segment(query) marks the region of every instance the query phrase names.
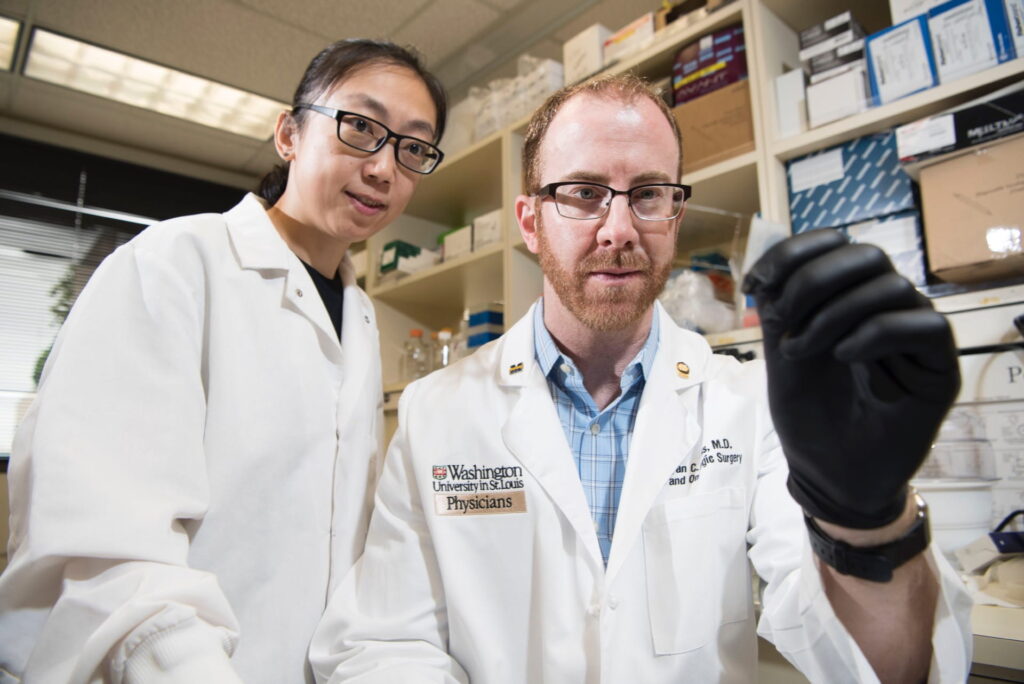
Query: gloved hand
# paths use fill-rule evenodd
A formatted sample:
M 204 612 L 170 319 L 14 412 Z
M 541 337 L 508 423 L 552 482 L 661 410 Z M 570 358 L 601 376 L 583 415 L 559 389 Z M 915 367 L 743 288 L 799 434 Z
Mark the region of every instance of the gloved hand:
M 836 230 L 813 230 L 777 243 L 755 264 L 743 282 L 743 291 L 755 295 L 762 324 L 771 414 L 789 465 L 788 490 L 809 515 L 841 526 L 865 529 L 879 527 L 896 520 L 904 509 L 908 481 L 929 452 L 934 435 L 959 390 L 960 380 L 955 344 L 948 323 L 909 282 L 897 274 L 882 250 L 870 245 L 852 245 Z

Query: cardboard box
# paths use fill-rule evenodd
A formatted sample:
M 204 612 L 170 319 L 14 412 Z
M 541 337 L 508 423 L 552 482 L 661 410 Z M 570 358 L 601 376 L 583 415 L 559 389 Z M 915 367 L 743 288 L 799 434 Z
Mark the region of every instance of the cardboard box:
M 485 246 L 496 243 L 501 241 L 502 234 L 501 227 L 501 223 L 502 209 L 497 209 L 477 217 L 473 221 L 473 250 L 475 251 Z
M 808 86 L 806 90 L 808 118 L 811 129 L 867 110 L 870 104 L 870 95 L 865 68 L 853 68 L 834 77 Z
M 846 11 L 819 24 L 802 30 L 799 35 L 799 41 L 800 47 L 799 58 L 802 62 L 806 62 L 817 56 L 864 37 L 863 28 L 853 18 L 850 12 Z
M 604 65 L 604 44 L 611 33 L 609 29 L 600 24 L 593 24 L 563 44 L 563 56 L 564 78 L 566 84 L 572 84 L 582 80 L 600 71 Z
M 867 63 L 865 59 L 860 59 L 849 63 L 838 66 L 828 70 L 813 74 L 808 79 L 810 84 L 816 84 L 843 74 L 856 69 L 864 69 L 866 78 Z M 870 88 L 867 89 L 870 97 Z
M 951 0 L 929 10 L 927 16 L 934 61 L 940 83 L 946 83 L 986 69 L 1014 58 L 1015 51 L 1009 30 L 1003 0 Z
M 691 13 L 705 9 L 708 0 L 681 0 L 675 3 L 669 8 L 664 6 L 655 13 L 655 32 L 660 31 L 670 24 L 688 17 Z
M 679 126 L 683 145 L 683 169 L 687 173 L 754 150 L 754 139 L 750 100 L 749 81 L 743 80 L 677 107 L 672 110 Z
M 473 243 L 472 238 L 473 230 L 471 224 L 445 233 L 443 237 L 443 260 L 447 261 L 459 256 L 472 252 Z
M 930 267 L 935 276 L 945 281 L 966 283 L 1015 277 L 1024 272 L 1024 135 L 1009 140 L 974 148 L 954 158 L 921 168 L 921 191 L 926 244 Z
M 934 64 L 927 22 L 925 16 L 918 16 L 910 20 L 875 33 L 865 39 L 870 85 L 873 105 L 883 104 L 937 85 L 938 79 Z
M 900 160 L 908 174 L 916 179 L 922 165 L 932 163 L 956 151 L 1024 132 L 1024 81 L 974 100 L 947 112 L 896 127 L 897 150 Z
M 379 266 L 379 273 L 383 274 L 396 269 L 399 257 L 415 257 L 420 253 L 421 249 L 420 247 L 402 240 L 392 240 L 384 245 L 381 250 Z
M 813 57 L 810 61 L 810 70 L 812 75 L 828 71 L 853 62 L 863 60 L 864 56 L 864 42 L 861 38 Z
M 919 15 L 925 15 L 930 9 L 943 3 L 946 0 L 889 0 L 891 24 L 896 25 L 911 19 Z
M 654 33 L 654 12 L 647 12 L 606 38 L 603 47 L 603 56 L 604 64 L 608 65 L 648 45 L 653 41 Z
M 805 72 L 801 69 L 795 69 L 777 77 L 775 81 L 775 97 L 779 139 L 799 134 L 808 129 L 808 123 L 805 88 Z
M 746 79 L 748 74 L 745 50 L 745 42 L 742 24 L 737 24 L 706 35 L 682 47 L 675 56 L 673 66 L 673 88 L 675 105 L 680 105 L 725 86 Z
M 899 165 L 895 148 L 895 135 L 890 132 L 865 136 L 832 148 L 819 151 L 787 163 L 792 230 L 794 234 L 815 228 L 838 227 L 915 208 L 912 182 Z
M 1005 0 L 1005 8 L 1009 30 L 1014 43 L 1014 47 L 1018 57 L 1024 56 L 1024 0 Z

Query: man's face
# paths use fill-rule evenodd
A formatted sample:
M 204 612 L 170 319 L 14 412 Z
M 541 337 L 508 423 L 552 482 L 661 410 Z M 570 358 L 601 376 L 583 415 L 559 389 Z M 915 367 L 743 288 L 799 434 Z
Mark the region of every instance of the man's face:
M 560 216 L 552 198 L 520 198 L 519 215 L 528 247 L 538 255 L 547 284 L 569 312 L 589 329 L 606 331 L 620 330 L 637 321 L 651 306 L 667 280 L 675 253 L 677 229 L 682 217 L 660 221 L 648 221 L 637 218 L 630 209 L 625 195 L 616 195 L 604 217 L 596 219 L 573 219 Z M 647 183 L 677 183 L 678 150 L 672 130 L 660 109 L 646 98 L 628 102 L 585 94 L 569 99 L 552 121 L 540 149 L 540 184 L 572 180 L 596 182 L 623 190 Z

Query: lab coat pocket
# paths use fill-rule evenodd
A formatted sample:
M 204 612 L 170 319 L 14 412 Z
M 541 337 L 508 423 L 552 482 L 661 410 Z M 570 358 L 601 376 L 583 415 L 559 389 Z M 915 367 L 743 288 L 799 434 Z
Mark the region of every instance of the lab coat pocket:
M 687 652 L 701 647 L 715 638 L 721 624 L 749 619 L 752 609 L 749 574 L 745 542 L 746 522 L 743 489 L 729 488 L 710 493 L 673 499 L 653 508 L 643 524 L 643 536 L 649 612 L 655 652 L 660 655 Z

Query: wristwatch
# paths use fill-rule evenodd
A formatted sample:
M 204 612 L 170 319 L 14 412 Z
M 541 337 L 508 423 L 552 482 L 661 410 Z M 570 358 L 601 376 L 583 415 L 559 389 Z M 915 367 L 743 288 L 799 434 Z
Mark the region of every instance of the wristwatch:
M 927 506 L 923 498 L 915 491 L 911 489 L 917 508 L 914 523 L 902 537 L 887 543 L 870 547 L 857 547 L 831 537 L 822 530 L 810 516 L 804 515 L 812 548 L 819 558 L 842 574 L 850 575 L 876 582 L 890 582 L 894 570 L 927 548 L 930 541 Z

